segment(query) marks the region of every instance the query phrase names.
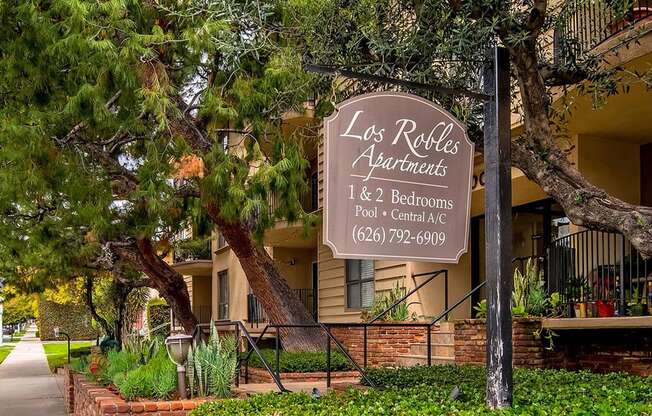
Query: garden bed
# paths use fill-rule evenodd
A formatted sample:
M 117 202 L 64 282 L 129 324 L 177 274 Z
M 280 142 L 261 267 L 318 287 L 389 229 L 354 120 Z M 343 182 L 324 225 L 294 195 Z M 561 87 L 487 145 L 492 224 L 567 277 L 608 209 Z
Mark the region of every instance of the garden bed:
M 65 390 L 65 400 L 69 413 L 74 416 L 95 416 L 114 415 L 118 414 L 122 416 L 141 415 L 145 414 L 153 416 L 173 415 L 178 416 L 188 415 L 191 411 L 204 402 L 215 399 L 205 398 L 186 400 L 167 400 L 163 401 L 143 400 L 134 400 L 128 401 L 122 398 L 115 388 L 102 386 L 95 382 L 88 380 L 84 375 L 73 372 L 66 365 L 62 371 L 64 378 Z
M 368 374 L 375 383 L 385 388 L 362 391 L 352 389 L 340 394 L 328 394 L 316 400 L 307 394 L 293 393 L 280 395 L 275 393 L 253 396 L 247 400 L 227 400 L 203 404 L 192 412 L 191 416 L 272 415 L 432 415 L 463 415 L 494 414 L 485 408 L 485 374 L 483 368 L 475 366 L 436 366 L 399 369 L 371 369 Z M 652 379 L 620 374 L 609 374 L 605 375 L 557 370 L 516 369 L 514 375 L 514 407 L 497 413 L 501 415 L 635 415 L 652 414 Z M 454 400 L 448 398 L 453 387 L 459 387 L 461 394 Z

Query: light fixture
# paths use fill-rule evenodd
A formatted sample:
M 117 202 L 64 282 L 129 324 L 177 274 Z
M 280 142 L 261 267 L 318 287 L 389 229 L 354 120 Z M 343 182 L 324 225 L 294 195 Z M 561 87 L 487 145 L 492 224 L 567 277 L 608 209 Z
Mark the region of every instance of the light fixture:
M 166 338 L 165 343 L 169 358 L 177 365 L 178 387 L 179 394 L 181 399 L 187 399 L 185 381 L 185 375 L 186 371 L 185 366 L 189 350 L 192 343 L 193 337 L 189 335 L 181 334 L 175 334 Z

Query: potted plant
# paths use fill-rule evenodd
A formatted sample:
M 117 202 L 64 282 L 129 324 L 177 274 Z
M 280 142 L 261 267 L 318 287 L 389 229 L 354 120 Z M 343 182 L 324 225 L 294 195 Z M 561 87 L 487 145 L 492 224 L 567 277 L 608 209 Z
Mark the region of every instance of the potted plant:
M 586 278 L 572 278 L 569 283 L 569 287 L 567 289 L 567 298 L 571 300 L 573 306 L 574 316 L 577 318 L 587 318 L 587 302 L 588 286 Z
M 615 316 L 615 302 L 612 300 L 598 300 L 596 302 L 598 317 L 602 318 L 607 317 L 611 317 Z
M 647 305 L 643 303 L 641 298 L 639 298 L 638 288 L 634 288 L 632 292 L 632 296 L 631 300 L 628 304 L 628 316 L 642 316 L 645 314 L 645 310 Z

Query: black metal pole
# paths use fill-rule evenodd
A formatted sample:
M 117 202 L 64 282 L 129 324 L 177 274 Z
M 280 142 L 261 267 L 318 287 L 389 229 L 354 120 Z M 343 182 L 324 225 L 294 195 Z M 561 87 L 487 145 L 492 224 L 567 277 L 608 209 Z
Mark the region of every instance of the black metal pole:
M 331 388 L 331 340 L 329 336 L 326 336 L 327 340 L 326 351 L 327 355 L 326 359 L 327 363 L 326 362 L 327 368 L 327 388 Z
M 427 364 L 428 366 L 432 366 L 432 327 L 428 324 L 426 333 L 427 337 Z
M 490 50 L 490 58 L 484 72 L 484 81 L 485 93 L 495 98 L 485 102 L 484 149 L 485 179 L 486 257 L 487 332 L 486 357 L 487 374 L 486 378 L 486 403 L 492 409 L 510 407 L 512 402 L 513 381 L 512 376 L 512 331 L 511 298 L 513 283 L 511 272 L 512 244 L 511 175 L 511 161 L 510 148 L 511 144 L 510 83 L 509 54 L 507 48 L 495 47 Z
M 368 368 L 368 332 L 367 325 L 363 325 L 363 364 L 364 368 Z
M 240 383 L 241 369 L 242 362 L 241 351 L 241 343 L 240 330 L 239 325 L 235 324 L 234 327 L 235 333 L 237 361 L 236 368 L 237 369 L 235 383 L 236 387 L 239 387 Z
M 280 336 L 279 327 L 276 327 L 275 348 L 275 368 L 277 376 L 280 380 Z

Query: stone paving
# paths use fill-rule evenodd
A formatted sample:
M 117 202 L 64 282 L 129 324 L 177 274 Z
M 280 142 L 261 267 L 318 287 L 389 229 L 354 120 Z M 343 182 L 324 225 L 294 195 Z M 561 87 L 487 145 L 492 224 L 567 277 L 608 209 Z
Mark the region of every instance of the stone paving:
M 60 380 L 50 372 L 41 340 L 35 337 L 36 326 L 32 325 L 24 336 L 0 366 L 0 416 L 66 416 Z

